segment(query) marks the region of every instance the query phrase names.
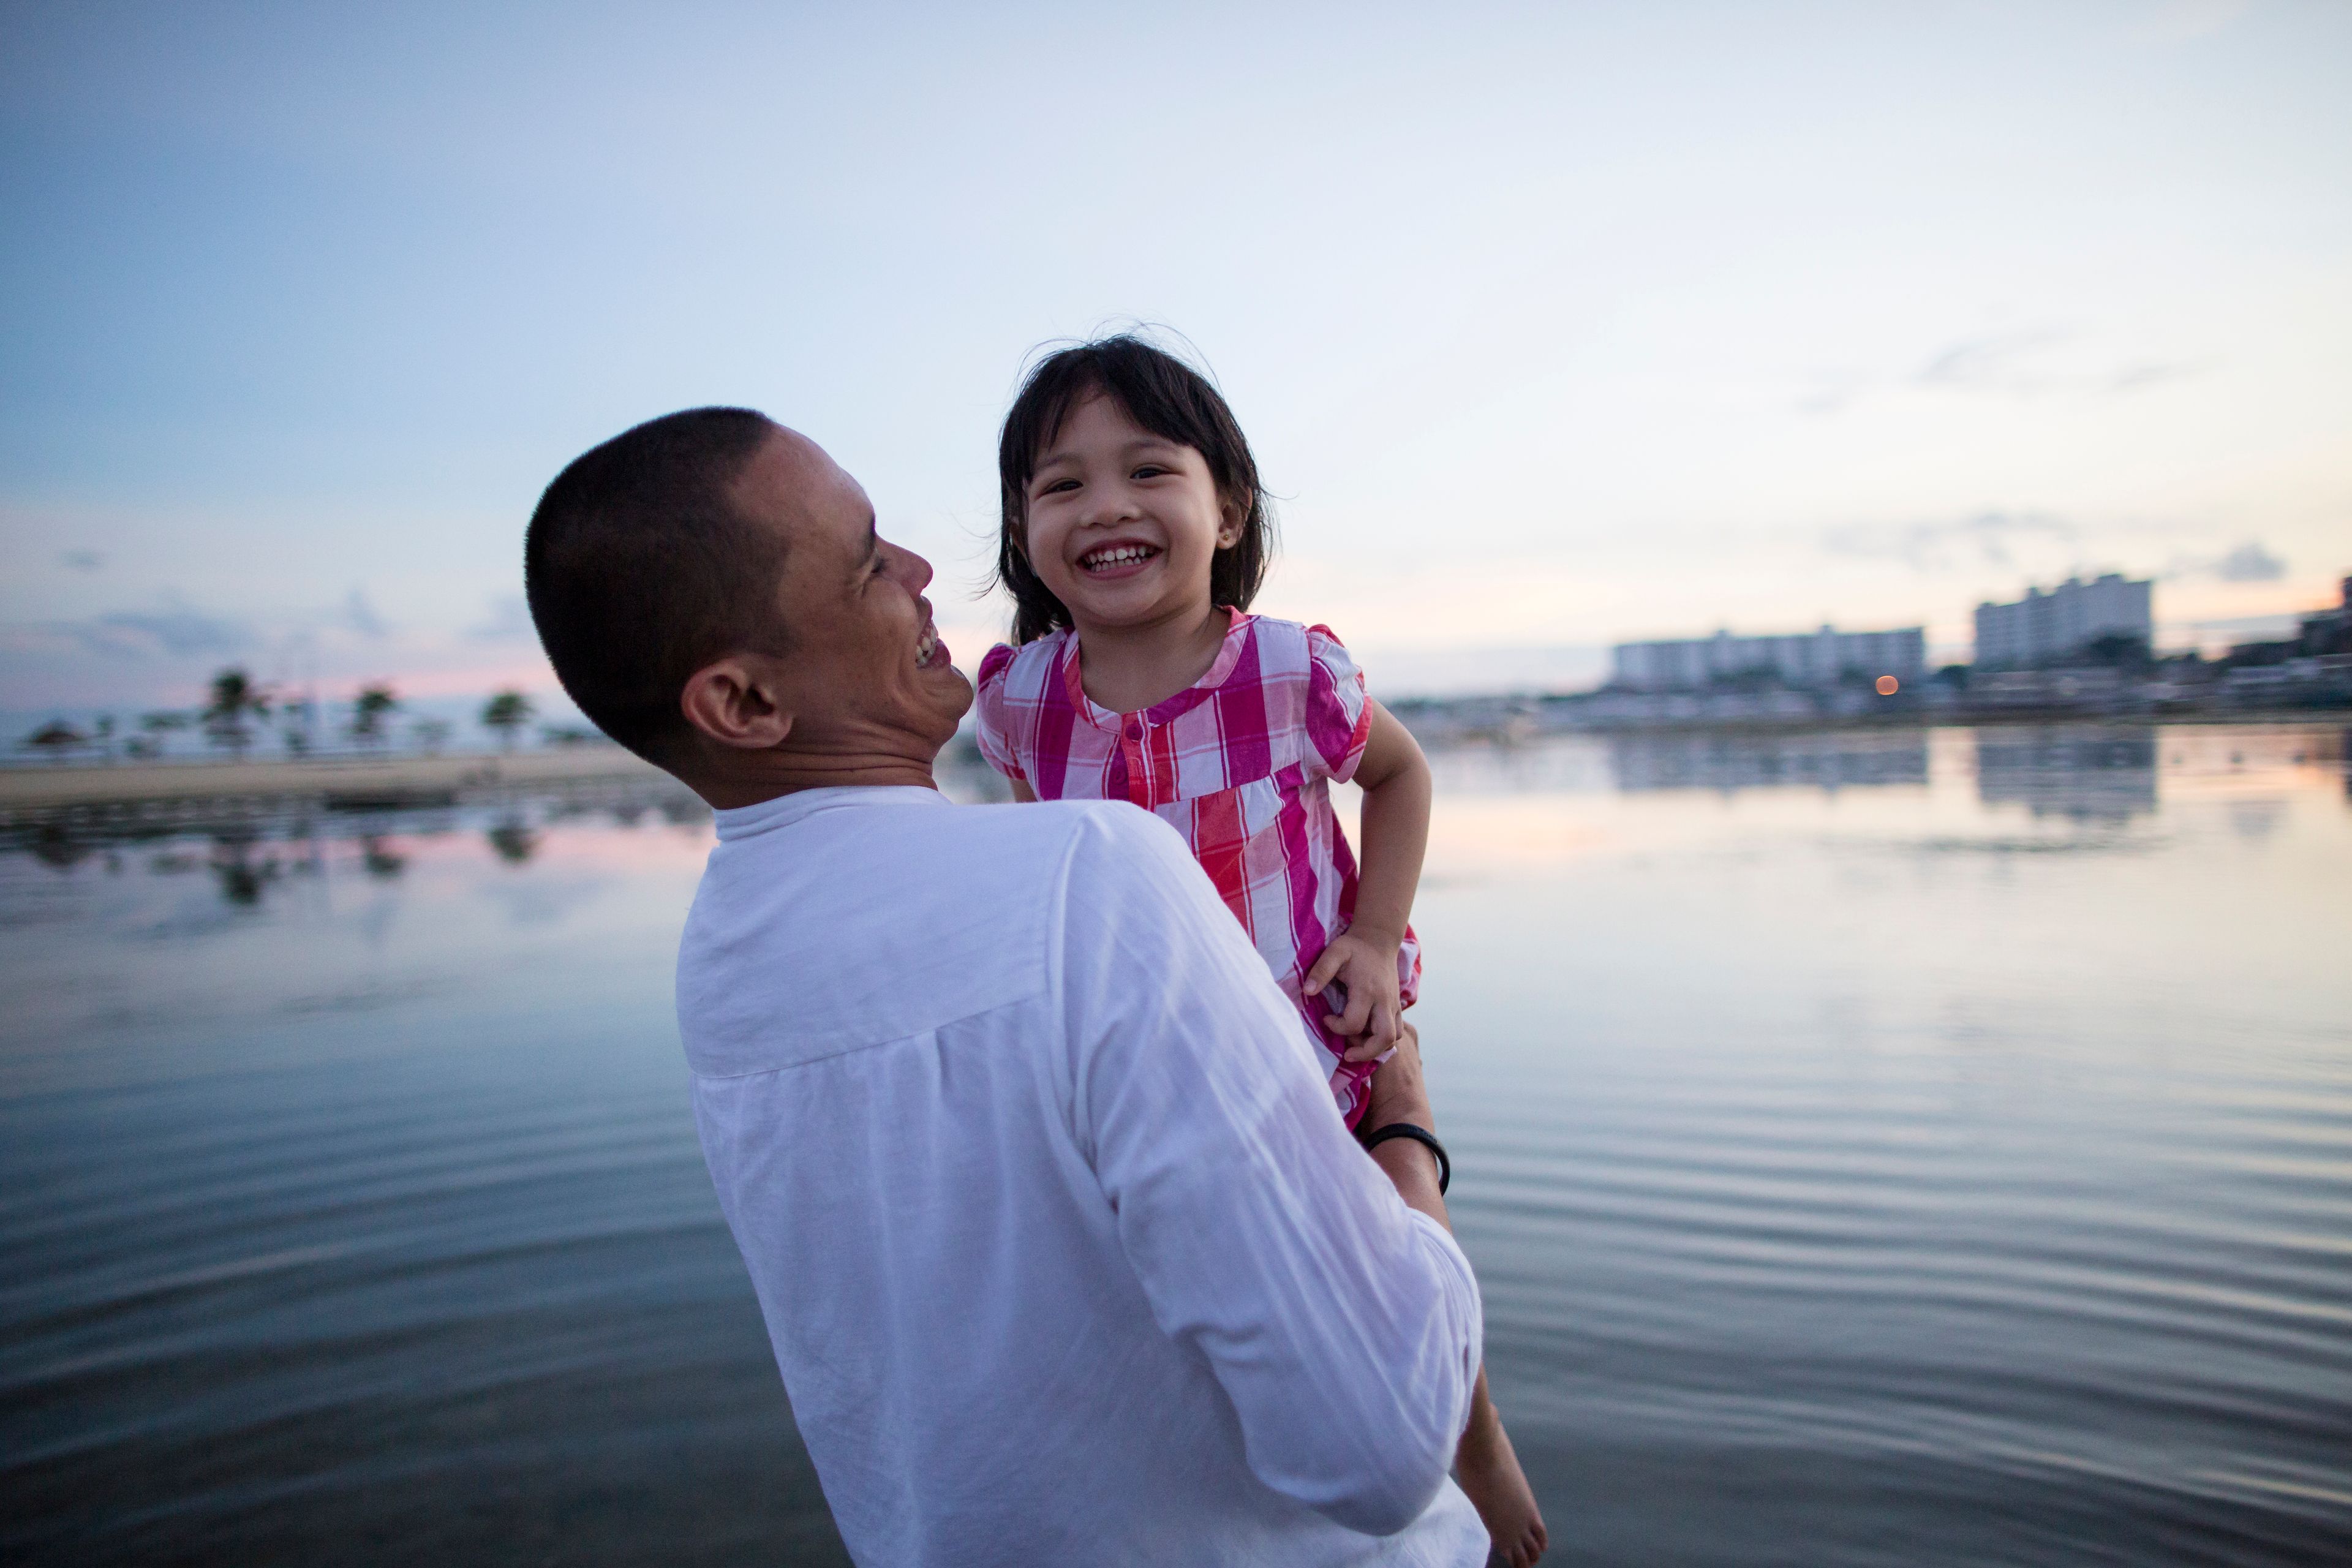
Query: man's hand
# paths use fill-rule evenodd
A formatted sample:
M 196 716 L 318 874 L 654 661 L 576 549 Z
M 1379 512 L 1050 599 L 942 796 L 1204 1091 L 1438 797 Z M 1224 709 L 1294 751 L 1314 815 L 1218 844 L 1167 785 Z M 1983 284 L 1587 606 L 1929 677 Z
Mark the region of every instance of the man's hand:
M 1324 1016 L 1325 1026 L 1350 1042 L 1341 1059 L 1358 1063 L 1376 1058 L 1394 1047 L 1402 1037 L 1402 1021 L 1398 968 L 1401 941 L 1353 927 L 1331 940 L 1307 974 L 1302 987 L 1307 996 L 1318 996 L 1336 980 L 1347 988 L 1343 1011 Z
M 1409 1023 L 1402 1026 L 1400 1039 L 1393 1054 L 1370 1079 L 1367 1108 L 1361 1125 L 1368 1132 L 1402 1121 L 1434 1132 L 1434 1118 L 1419 1056 L 1417 1029 Z

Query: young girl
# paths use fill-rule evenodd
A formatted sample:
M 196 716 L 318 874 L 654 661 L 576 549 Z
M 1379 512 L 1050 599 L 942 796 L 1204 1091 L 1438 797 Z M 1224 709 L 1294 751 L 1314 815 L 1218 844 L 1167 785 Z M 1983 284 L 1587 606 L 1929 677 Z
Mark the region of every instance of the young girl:
M 1322 1048 L 1336 1104 L 1352 1129 L 1365 1112 L 1368 1079 L 1396 1041 L 1419 982 L 1419 947 L 1407 921 L 1425 846 L 1431 792 L 1429 768 L 1407 731 L 1366 694 L 1362 676 L 1328 630 L 1246 614 L 1271 560 L 1271 525 L 1253 457 L 1222 395 L 1192 369 L 1141 340 L 1124 334 L 1052 353 L 1034 369 L 1007 416 L 1000 445 L 1003 521 L 997 575 L 1017 604 L 1013 645 L 993 647 L 980 665 L 977 706 L 980 748 L 1022 798 L 1124 798 L 1153 811 L 1180 829 Z M 1500 1553 L 1516 1568 L 1537 1560 L 1548 1542 L 1540 1515 L 1480 1373 L 1456 1470 Z M 1328 798 L 1331 781 L 1360 784 L 1364 864 L 1360 875 Z

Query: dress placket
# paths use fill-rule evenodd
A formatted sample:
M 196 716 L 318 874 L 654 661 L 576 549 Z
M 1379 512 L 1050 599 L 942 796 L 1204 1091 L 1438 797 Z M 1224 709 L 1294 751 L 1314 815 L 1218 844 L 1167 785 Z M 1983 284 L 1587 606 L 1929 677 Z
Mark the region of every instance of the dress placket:
M 1144 740 L 1146 733 L 1145 721 L 1139 714 L 1122 716 L 1118 721 L 1121 754 L 1126 766 L 1129 798 L 1132 803 L 1150 809 L 1153 804 L 1152 782 L 1148 773 Z

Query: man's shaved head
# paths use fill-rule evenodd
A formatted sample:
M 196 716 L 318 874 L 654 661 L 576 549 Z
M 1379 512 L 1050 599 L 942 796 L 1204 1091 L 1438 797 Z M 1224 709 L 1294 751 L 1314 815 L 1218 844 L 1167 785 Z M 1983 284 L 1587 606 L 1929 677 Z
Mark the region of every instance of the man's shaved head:
M 710 406 L 677 413 L 640 425 L 575 458 L 547 489 L 532 514 L 525 542 L 525 585 L 533 622 L 560 681 L 584 715 L 612 738 L 658 764 L 672 759 L 690 731 L 680 710 L 680 693 L 688 677 L 714 658 L 737 650 L 782 654 L 785 633 L 774 596 L 784 546 L 782 533 L 745 514 L 737 482 L 754 455 L 773 439 L 815 448 L 756 411 Z

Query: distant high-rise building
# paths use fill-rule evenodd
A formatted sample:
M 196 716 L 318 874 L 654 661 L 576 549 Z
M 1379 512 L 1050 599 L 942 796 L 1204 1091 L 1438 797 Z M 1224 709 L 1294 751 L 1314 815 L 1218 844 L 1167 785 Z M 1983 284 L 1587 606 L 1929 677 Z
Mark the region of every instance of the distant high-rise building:
M 1925 627 L 1868 632 L 1842 632 L 1824 625 L 1816 633 L 1739 637 L 1723 630 L 1707 638 L 1617 644 L 1612 649 L 1612 684 L 1623 689 L 1649 691 L 1689 690 L 1744 679 L 1759 679 L 1793 688 L 1830 686 L 1850 679 L 1874 680 L 1886 675 L 1909 683 L 1925 675 Z
M 2152 640 L 2152 583 L 2128 580 L 2116 574 L 2105 574 L 2089 582 L 2071 578 L 2049 592 L 2031 587 L 2023 600 L 2007 604 L 1980 603 L 1975 613 L 1975 666 L 1986 669 L 2028 668 L 2057 662 L 2077 655 L 2104 637 L 2127 637 L 2147 644 Z
M 2300 622 L 2299 653 L 2308 656 L 2352 653 L 2352 576 L 2347 576 L 2341 582 L 2341 599 L 2337 606 L 2303 616 Z

